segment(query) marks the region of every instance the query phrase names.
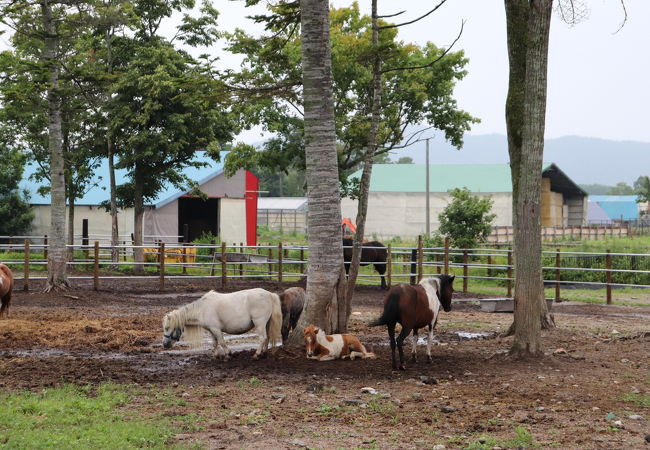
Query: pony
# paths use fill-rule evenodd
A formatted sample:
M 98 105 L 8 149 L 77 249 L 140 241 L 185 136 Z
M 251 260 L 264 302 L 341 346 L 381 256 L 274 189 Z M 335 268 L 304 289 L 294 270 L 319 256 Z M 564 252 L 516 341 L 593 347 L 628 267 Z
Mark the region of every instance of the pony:
M 280 296 L 281 308 L 283 318 L 281 334 L 283 344 L 287 341 L 290 331 L 296 328 L 297 323 L 303 309 L 306 297 L 306 293 L 304 289 L 300 287 L 287 288 Z
M 8 311 L 11 300 L 12 293 L 14 282 L 13 275 L 11 269 L 4 264 L 0 264 L 0 319 L 4 318 L 8 318 Z
M 417 359 L 416 349 L 418 329 L 428 325 L 427 358 L 432 363 L 431 346 L 433 339 L 433 331 L 436 324 L 441 305 L 445 312 L 451 311 L 451 306 L 454 276 L 444 275 L 434 277 L 422 279 L 418 285 L 399 284 L 391 288 L 385 297 L 383 313 L 380 317 L 370 323 L 369 326 L 387 325 L 389 338 L 392 354 L 392 369 L 397 369 L 395 350 L 397 345 L 400 361 L 399 370 L 405 370 L 403 350 L 404 341 L 411 331 L 413 331 L 412 354 L 412 359 L 415 363 Z M 396 323 L 400 323 L 402 328 L 399 336 L 395 340 L 395 329 Z
M 227 347 L 223 336 L 223 332 L 231 334 L 243 334 L 255 327 L 259 337 L 259 346 L 252 359 L 256 360 L 267 351 L 269 340 L 272 346 L 280 342 L 280 334 L 282 323 L 282 316 L 279 295 L 260 288 L 255 288 L 226 294 L 210 291 L 197 300 L 179 308 L 165 315 L 163 319 L 163 348 L 170 348 L 183 334 L 191 345 L 196 346 L 200 343 L 204 328 L 213 336 L 215 357 L 219 355 L 219 346 L 223 349 L 225 361 L 230 359 L 230 351 Z
M 377 358 L 375 354 L 367 351 L 366 349 L 355 336 L 348 334 L 342 334 L 326 335 L 323 330 L 312 324 L 303 329 L 304 338 L 307 358 L 322 361 L 332 360 L 340 358 L 353 360 L 358 356 L 364 359 L 368 358 L 372 359 Z
M 385 279 L 387 255 L 387 249 L 385 245 L 378 241 L 363 242 L 362 245 L 360 260 L 360 266 L 365 266 L 372 264 L 381 277 L 381 288 L 387 290 L 388 288 Z M 346 274 L 349 274 L 350 265 L 352 258 L 353 248 L 353 238 L 342 238 L 344 262 Z

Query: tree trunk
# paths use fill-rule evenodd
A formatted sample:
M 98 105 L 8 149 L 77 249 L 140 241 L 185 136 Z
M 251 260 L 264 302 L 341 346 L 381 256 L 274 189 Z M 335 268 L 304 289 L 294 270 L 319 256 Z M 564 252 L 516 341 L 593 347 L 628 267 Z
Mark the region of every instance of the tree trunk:
M 369 189 L 375 152 L 377 144 L 377 134 L 380 118 L 381 92 L 381 61 L 378 47 L 379 43 L 379 37 L 377 11 L 377 0 L 372 0 L 372 42 L 374 54 L 373 65 L 373 85 L 371 109 L 371 122 L 363 170 L 360 182 L 358 209 L 356 220 L 356 229 L 350 266 L 345 299 L 345 305 L 348 317 L 351 312 L 351 305 L 359 269 L 361 249 L 364 238 L 366 217 L 368 205 Z
M 134 257 L 135 261 L 134 268 L 134 272 L 138 274 L 144 273 L 144 252 L 142 247 L 143 239 L 143 218 L 144 214 L 143 181 L 136 164 L 134 175 L 134 245 L 136 246 L 134 250 Z
M 336 332 L 345 328 L 347 319 L 344 313 L 340 314 L 340 300 L 344 294 L 345 281 L 340 226 L 341 218 L 332 85 L 331 57 L 329 35 L 329 4 L 320 0 L 301 0 L 302 51 L 306 171 L 308 206 L 307 220 L 309 239 L 308 274 L 307 283 L 307 301 L 296 331 L 290 338 L 290 343 L 296 345 L 302 341 L 302 328 L 311 322 L 328 332 Z
M 114 163 L 113 144 L 110 130 L 107 134 L 107 148 L 109 172 L 110 194 L 110 200 L 111 230 L 111 259 L 113 263 L 115 263 L 114 269 L 116 269 L 119 261 L 119 237 L 118 218 L 116 194 L 116 181 Z
M 48 115 L 48 145 L 50 156 L 51 206 L 51 219 L 48 255 L 48 279 L 46 284 L 45 291 L 65 289 L 69 286 L 66 273 L 66 255 L 65 216 L 66 204 L 62 136 L 61 100 L 59 93 L 59 64 L 57 60 L 58 36 L 52 10 L 48 0 L 42 0 L 40 4 L 45 34 L 44 41 L 43 59 L 48 67 L 49 75 L 49 83 L 47 93 Z
M 517 356 L 539 355 L 541 351 L 541 325 L 546 318 L 553 321 L 546 309 L 544 297 L 541 251 L 541 180 L 544 140 L 547 82 L 548 44 L 552 6 L 552 0 L 538 0 L 524 3 L 506 0 L 509 52 L 511 68 L 511 74 L 515 72 L 514 90 L 508 94 L 507 109 L 509 116 L 523 111 L 520 122 L 516 117 L 508 118 L 509 145 L 512 139 L 514 145 L 510 152 L 515 154 L 515 159 L 512 163 L 513 185 L 517 195 L 513 199 L 516 285 L 515 290 L 514 339 L 510 354 Z M 517 42 L 517 38 L 525 38 L 526 48 L 524 53 Z M 517 143 L 521 132 L 521 146 L 517 165 Z M 523 69 L 523 105 L 516 99 L 521 99 L 522 65 Z M 527 8 L 527 12 L 519 8 Z M 521 36 L 525 28 L 525 36 Z
M 67 242 L 69 247 L 67 249 L 67 261 L 74 261 L 74 229 L 75 207 L 75 200 L 74 195 L 69 195 L 68 202 L 68 218 L 67 222 L 68 230 L 68 235 Z M 68 192 L 72 192 L 72 187 L 70 187 Z

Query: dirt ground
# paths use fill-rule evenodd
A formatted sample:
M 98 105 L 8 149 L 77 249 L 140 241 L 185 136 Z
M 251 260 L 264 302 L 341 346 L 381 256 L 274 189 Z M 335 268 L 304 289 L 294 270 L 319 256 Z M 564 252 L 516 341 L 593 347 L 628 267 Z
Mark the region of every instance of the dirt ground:
M 103 281 L 99 292 L 80 282 L 66 293 L 46 294 L 37 290 L 15 292 L 9 320 L 0 321 L 0 390 L 38 389 L 66 383 L 125 383 L 157 396 L 158 401 L 135 400 L 132 408 L 143 414 L 160 412 L 191 417 L 197 424 L 174 438 L 180 444 L 198 443 L 207 448 L 493 448 L 521 447 L 601 449 L 649 449 L 650 419 L 650 309 L 642 308 L 570 303 L 552 305 L 557 328 L 543 333 L 545 355 L 538 360 L 516 361 L 506 355 L 512 339 L 499 337 L 512 321 L 512 314 L 483 313 L 471 299 L 477 296 L 454 294 L 459 301 L 450 313 L 442 313 L 437 328 L 439 343 L 433 347 L 434 363 L 426 363 L 424 342 L 418 348 L 420 359 L 402 372 L 392 371 L 385 327 L 369 328 L 366 323 L 379 314 L 383 293 L 379 288 L 362 286 L 355 297 L 350 329 L 379 356 L 376 360 L 318 362 L 306 359 L 302 349 L 281 349 L 259 361 L 251 360 L 252 350 L 239 351 L 229 362 L 219 361 L 207 349 L 191 350 L 181 345 L 167 351 L 161 348 L 161 315 L 198 297 L 208 289 L 218 287 L 213 280 L 175 280 L 161 293 L 154 281 Z M 227 290 L 258 286 L 277 292 L 289 286 L 266 282 L 238 282 Z M 246 348 L 243 340 L 237 340 L 235 347 Z M 361 392 L 366 387 L 373 388 L 377 393 Z

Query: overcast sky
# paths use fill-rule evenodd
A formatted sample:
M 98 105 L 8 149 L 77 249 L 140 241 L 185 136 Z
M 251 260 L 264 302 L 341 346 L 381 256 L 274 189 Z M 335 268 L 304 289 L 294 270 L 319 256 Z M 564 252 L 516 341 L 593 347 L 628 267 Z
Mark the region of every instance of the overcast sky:
M 583 0 L 590 8 L 589 18 L 574 27 L 567 26 L 554 13 L 551 30 L 546 138 L 571 135 L 650 142 L 649 106 L 650 100 L 650 0 L 625 0 L 628 16 L 626 25 L 616 33 L 624 16 L 620 0 Z M 466 20 L 464 33 L 455 48 L 464 50 L 469 60 L 467 77 L 458 84 L 455 95 L 460 107 L 483 120 L 471 130 L 472 134 L 505 133 L 504 104 L 507 88 L 507 57 L 503 0 L 449 0 L 438 11 L 420 22 L 401 28 L 400 37 L 403 41 L 423 43 L 429 40 L 442 47 L 449 45 L 457 35 L 462 20 Z M 243 1 L 215 0 L 214 5 L 221 13 L 220 26 L 230 31 L 236 26 L 252 31 L 257 28 L 244 18 L 254 11 L 243 7 Z M 416 18 L 437 2 L 428 1 L 380 0 L 378 13 L 385 15 L 409 9 L 399 17 L 400 21 Z M 210 52 L 220 56 L 224 65 L 236 68 L 239 60 L 215 48 Z M 242 133 L 240 140 L 260 141 L 259 130 Z M 362 11 L 369 13 L 370 0 L 360 0 Z M 333 6 L 350 5 L 351 1 L 333 0 Z M 0 48 L 6 48 L 7 36 L 0 38 Z

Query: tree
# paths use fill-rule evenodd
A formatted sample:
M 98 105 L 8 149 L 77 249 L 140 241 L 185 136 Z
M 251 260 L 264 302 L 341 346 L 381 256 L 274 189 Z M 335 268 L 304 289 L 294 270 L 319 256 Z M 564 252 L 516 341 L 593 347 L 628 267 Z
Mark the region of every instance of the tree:
M 347 322 L 347 311 L 339 306 L 339 300 L 344 296 L 345 278 L 341 235 L 340 231 L 341 215 L 338 185 L 338 173 L 334 108 L 332 88 L 332 72 L 330 46 L 329 10 L 328 3 L 318 0 L 301 0 L 301 22 L 305 149 L 306 173 L 309 209 L 307 215 L 309 242 L 309 253 L 307 287 L 307 301 L 296 330 L 290 338 L 290 343 L 297 344 L 302 340 L 301 329 L 311 322 L 328 332 L 344 329 Z
M 0 235 L 18 235 L 26 233 L 29 229 L 34 216 L 28 201 L 27 192 L 21 192 L 18 187 L 24 169 L 25 157 L 21 152 L 11 146 L 11 137 L 3 134 L 0 128 L 0 215 L 3 219 L 0 222 Z
M 639 176 L 634 183 L 634 188 L 635 192 L 638 196 L 637 201 L 639 203 L 644 202 L 648 203 L 647 208 L 650 213 L 650 177 L 646 176 Z
M 515 291 L 515 314 L 511 331 L 515 335 L 510 353 L 516 356 L 541 355 L 541 325 L 552 326 L 552 318 L 546 309 L 544 298 L 541 257 L 541 179 L 543 154 L 547 84 L 548 44 L 552 7 L 552 0 L 505 0 L 509 65 L 509 85 L 506 106 L 506 120 L 513 192 L 513 214 L 515 269 L 517 276 Z
M 611 187 L 607 193 L 607 195 L 632 195 L 635 193 L 635 189 L 624 182 L 620 182 L 615 185 L 616 186 Z
M 404 157 L 400 157 L 395 163 L 396 164 L 414 164 L 412 157 L 406 156 L 402 156 Z
M 453 246 L 457 248 L 476 248 L 477 244 L 486 240 L 492 230 L 492 224 L 497 214 L 490 214 L 493 203 L 490 198 L 481 198 L 472 194 L 467 188 L 460 189 L 456 188 L 449 192 L 452 199 L 451 203 L 446 207 L 439 216 L 439 233 L 449 237 Z

